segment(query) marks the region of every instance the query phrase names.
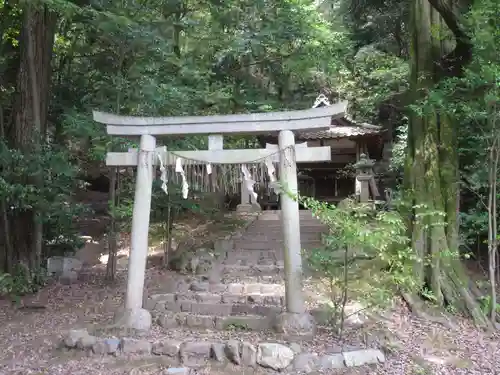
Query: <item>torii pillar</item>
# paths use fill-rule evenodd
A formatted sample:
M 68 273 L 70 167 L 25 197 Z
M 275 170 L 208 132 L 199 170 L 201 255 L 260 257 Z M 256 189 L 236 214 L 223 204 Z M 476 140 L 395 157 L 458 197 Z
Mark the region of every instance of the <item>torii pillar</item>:
M 148 253 L 148 241 L 152 191 L 153 169 L 156 141 L 155 137 L 148 135 L 142 135 L 140 139 L 137 168 L 135 192 L 133 210 L 130 253 L 128 263 L 127 291 L 125 302 L 125 308 L 117 312 L 115 316 L 115 322 L 119 325 L 141 331 L 147 331 L 151 327 L 152 319 L 150 312 L 143 308 L 143 289 Z

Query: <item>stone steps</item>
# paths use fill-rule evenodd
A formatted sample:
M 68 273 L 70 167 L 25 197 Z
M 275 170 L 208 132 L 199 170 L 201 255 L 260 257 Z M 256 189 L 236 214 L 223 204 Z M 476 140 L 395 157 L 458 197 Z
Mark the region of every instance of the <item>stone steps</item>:
M 188 293 L 171 293 L 155 294 L 150 297 L 146 304 L 148 308 L 155 309 L 159 304 L 172 303 L 199 303 L 222 304 L 263 304 L 275 306 L 280 306 L 284 305 L 283 296 L 285 295 L 281 293 L 270 293 L 266 294 L 260 293 L 236 294 L 226 293 L 221 294 L 213 293 L 207 293 L 192 292 Z
M 218 265 L 213 264 L 217 280 L 220 276 L 221 283 L 198 282 L 185 283 L 169 293 L 158 293 L 150 296 L 145 302 L 145 307 L 151 311 L 157 324 L 165 329 L 181 328 L 208 330 L 243 330 L 260 331 L 271 330 L 285 309 L 285 304 L 283 279 L 284 267 L 283 236 L 279 214 L 265 212 L 240 235 L 228 241 L 228 247 L 223 249 L 223 255 L 218 260 Z M 307 212 L 301 212 L 301 239 L 303 248 L 312 248 L 321 246 L 321 235 L 325 227 Z
M 222 271 L 225 274 L 244 273 L 248 276 L 256 276 L 260 275 L 263 276 L 280 274 L 284 272 L 284 267 L 282 264 L 268 265 L 254 265 L 256 266 L 249 265 L 225 264 Z
M 205 314 L 189 312 L 179 312 L 155 310 L 151 311 L 154 320 L 158 325 L 164 329 L 181 328 L 203 330 L 230 330 L 261 331 L 272 330 L 275 324 L 275 318 L 284 310 L 275 306 L 254 305 L 254 313 L 240 314 L 235 312 L 231 315 L 213 314 Z M 318 324 L 327 324 L 328 312 L 319 308 L 309 311 Z
M 243 283 L 232 283 L 225 279 L 225 283 L 193 282 L 189 285 L 184 286 L 185 291 L 173 293 L 159 293 L 150 295 L 145 304 L 145 308 L 151 311 L 158 325 L 164 328 L 217 329 L 221 330 L 232 329 L 257 330 L 266 330 L 271 328 L 274 317 L 284 311 L 284 285 L 270 282 L 272 278 L 256 278 L 252 278 L 261 282 Z M 246 280 L 252 280 L 247 271 L 244 276 Z
M 285 279 L 280 275 L 267 275 L 269 276 L 264 275 L 250 276 L 244 275 L 238 276 L 224 275 L 224 278 L 220 281 L 223 283 L 264 283 L 275 284 L 282 283 L 279 285 L 283 285 Z
M 164 329 L 182 328 L 208 330 L 238 330 L 263 331 L 272 329 L 275 315 L 257 316 L 259 315 L 240 315 L 226 316 L 206 315 L 189 313 L 153 312 L 152 314 L 157 324 Z
M 193 283 L 191 286 L 191 290 L 182 292 L 153 294 L 146 300 L 145 307 L 149 310 L 160 311 L 192 313 L 202 315 L 226 316 L 247 314 L 254 315 L 266 315 L 282 312 L 284 304 L 284 289 L 282 285 L 278 284 L 264 284 L 260 283 L 248 284 L 235 283 L 225 284 Z M 201 289 L 207 291 L 198 291 Z
M 282 278 L 276 275 L 255 275 L 257 276 L 247 275 L 236 276 L 230 275 L 222 275 L 219 282 L 208 281 L 203 277 L 202 279 L 180 280 L 167 280 L 164 286 L 160 286 L 148 290 L 146 300 L 155 299 L 154 294 L 159 296 L 155 298 L 164 298 L 161 296 L 172 294 L 176 295 L 181 294 L 186 295 L 198 293 L 207 294 L 232 294 L 236 295 L 257 294 L 266 294 L 284 295 L 285 289 Z
M 254 233 L 249 234 L 245 234 L 241 237 L 234 241 L 237 242 L 245 241 L 252 242 L 261 242 L 270 241 L 283 242 L 284 238 L 282 233 L 266 233 L 264 234 L 260 233 L 258 234 Z M 301 241 L 310 240 L 321 240 L 323 232 L 309 232 L 307 233 L 301 233 Z
M 173 313 L 186 313 L 198 315 L 207 315 L 219 317 L 234 316 L 246 316 L 250 315 L 259 316 L 265 316 L 276 315 L 284 311 L 283 306 L 257 304 L 239 303 L 223 303 L 219 302 L 213 303 L 209 303 L 190 301 L 176 301 L 174 302 L 156 302 L 154 311 Z M 282 304 L 283 302 L 278 299 L 278 303 Z
M 277 223 L 267 222 L 269 223 L 256 225 L 248 228 L 246 233 L 278 233 L 282 231 L 281 223 Z M 313 233 L 317 231 L 323 231 L 328 228 L 324 225 L 318 224 L 301 224 L 300 232 L 305 234 L 306 233 Z
M 279 251 L 283 249 L 284 243 L 283 241 L 274 241 L 270 240 L 268 241 L 256 241 L 252 242 L 248 241 L 235 241 L 234 245 L 236 250 L 258 250 Z M 301 240 L 301 248 L 309 248 L 318 247 L 322 245 L 320 239 L 313 241 L 314 240 L 307 241 Z

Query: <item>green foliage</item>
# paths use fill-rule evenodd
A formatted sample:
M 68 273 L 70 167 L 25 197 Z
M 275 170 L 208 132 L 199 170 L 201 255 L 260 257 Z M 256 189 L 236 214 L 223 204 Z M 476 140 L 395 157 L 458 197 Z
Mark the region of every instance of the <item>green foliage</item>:
M 45 283 L 45 278 L 42 270 L 35 272 L 30 272 L 27 267 L 21 264 L 16 264 L 11 273 L 0 273 L 0 297 L 8 296 L 15 301 L 18 297 L 35 292 Z
M 479 298 L 481 308 L 485 314 L 488 314 L 492 309 L 492 300 L 491 295 L 484 295 L 486 296 L 481 296 L 480 300 Z M 496 312 L 500 312 L 500 304 L 498 303 L 496 303 L 495 308 Z
M 19 45 L 23 42 L 20 31 L 24 21 L 24 13 L 32 5 L 37 11 L 45 7 L 56 14 L 57 18 L 50 82 L 52 96 L 46 100 L 49 108 L 45 149 L 26 155 L 3 147 L 0 153 L 0 196 L 8 207 L 13 207 L 9 217 L 25 210 L 40 212 L 45 224 L 44 242 L 49 252 L 63 252 L 78 246 L 74 235 L 73 218 L 83 214 L 82 209 L 71 202 L 71 195 L 78 187 L 78 176 L 94 175 L 95 171 L 101 172 L 106 151 L 123 151 L 134 145 L 134 141 L 106 135 L 104 127 L 93 122 L 90 113 L 95 109 L 122 114 L 140 115 L 208 115 L 309 107 L 319 90 L 332 84 L 330 77 L 341 67 L 346 33 L 332 30 L 330 23 L 317 11 L 313 2 L 308 0 L 283 0 L 277 3 L 237 0 L 217 4 L 195 0 L 187 2 L 169 1 L 124 2 L 115 0 L 97 1 L 41 0 L 34 2 L 0 2 L 0 133 L 5 143 L 11 144 L 16 125 L 11 112 L 15 105 L 16 78 L 20 61 Z M 133 187 L 125 180 L 118 207 L 111 213 L 122 222 L 128 222 L 132 211 Z M 158 139 L 171 150 L 206 148 L 206 136 Z M 197 210 L 213 214 L 215 208 L 201 207 L 199 201 L 169 202 L 180 210 Z M 164 210 L 167 198 L 155 187 L 153 215 Z M 255 147 L 256 139 L 228 138 L 228 147 Z M 34 182 L 43 170 L 44 183 L 40 186 Z
M 361 119 L 369 121 L 377 120 L 378 116 L 378 110 L 382 104 L 404 94 L 408 90 L 409 84 L 409 66 L 403 59 L 389 53 L 383 52 L 372 46 L 366 46 L 359 50 L 353 58 L 348 66 L 349 68 L 341 71 L 339 75 L 341 78 L 339 87 L 351 103 L 351 111 Z
M 308 198 L 300 197 L 299 201 L 306 207 L 322 222 L 328 226 L 329 232 L 323 239 L 324 247 L 306 252 L 308 268 L 326 281 L 332 303 L 332 320 L 335 325 L 342 323 L 346 301 L 351 296 L 361 298 L 371 306 L 379 306 L 391 299 L 398 288 L 405 290 L 414 290 L 412 265 L 416 259 L 408 246 L 409 240 L 406 234 L 406 228 L 402 219 L 395 211 L 374 211 L 372 207 L 363 204 L 359 205 L 349 201 L 344 201 L 337 207 Z
M 44 237 L 45 245 L 54 252 L 59 253 L 73 250 L 79 245 L 74 224 L 74 219 L 86 211 L 84 206 L 73 203 L 71 198 L 75 189 L 80 183 L 76 176 L 78 170 L 68 161 L 68 154 L 63 150 L 48 146 L 44 147 L 37 152 L 24 153 L 8 148 L 5 143 L 0 142 L 0 169 L 2 173 L 0 180 L 0 198 L 8 209 L 7 215 L 12 216 L 21 212 L 33 210 L 43 212 L 42 219 L 45 229 Z M 37 177 L 41 177 L 43 184 L 39 185 L 35 183 Z
M 208 115 L 309 107 L 319 91 L 336 92 L 351 102 L 350 114 L 357 119 L 379 122 L 383 108 L 390 113 L 388 122 L 396 129 L 401 123 L 401 113 L 394 119 L 391 112 L 402 112 L 409 85 L 408 16 L 410 5 L 408 1 L 334 0 L 317 3 L 309 0 L 282 0 L 275 2 L 236 0 L 215 3 L 196 0 L 180 1 L 50 0 L 7 2 L 0 0 L 0 171 L 0 197 L 9 209 L 9 217 L 28 210 L 43 212 L 47 254 L 64 252 L 79 247 L 72 218 L 83 215 L 85 208 L 73 204 L 71 195 L 79 186 L 78 176 L 104 171 L 103 162 L 106 151 L 123 151 L 136 144 L 134 140 L 106 136 L 104 127 L 92 121 L 90 112 L 95 109 L 129 115 Z M 499 6 L 494 0 L 477 1 L 465 20 L 474 46 L 474 57 L 463 77 L 446 80 L 428 93 L 427 100 L 417 106 L 421 110 L 441 111 L 454 118 L 458 130 L 463 198 L 461 226 L 465 244 L 473 244 L 488 229 L 484 203 L 487 199 L 488 183 L 485 161 L 498 125 L 500 36 L 496 21 Z M 28 4 L 47 7 L 58 15 L 52 61 L 51 96 L 48 100 L 47 144 L 38 151 L 26 154 L 8 148 L 16 126 L 12 111 L 14 107 L 24 7 Z M 356 212 L 348 215 L 340 209 L 328 209 L 337 238 L 330 238 L 330 248 L 377 248 L 374 256 L 387 264 L 396 264 L 391 270 L 395 284 L 407 271 L 401 268 L 411 257 L 398 260 L 401 244 L 387 236 L 398 224 L 392 213 L 374 214 Z M 153 219 L 161 221 L 168 206 L 180 211 L 204 212 L 207 216 L 216 213 L 218 201 L 211 207 L 204 205 L 205 199 L 181 200 L 175 186 L 168 197 L 155 184 L 153 203 Z M 112 213 L 121 223 L 130 223 L 134 190 L 130 178 L 122 182 L 120 202 Z M 206 136 L 158 139 L 171 150 L 206 149 Z M 401 175 L 408 129 L 402 124 L 393 153 L 392 170 Z M 256 139 L 237 137 L 225 138 L 227 148 L 256 146 Z M 43 176 L 43 185 L 34 183 L 38 176 Z
M 398 128 L 395 141 L 394 142 L 392 150 L 392 155 L 391 159 L 390 170 L 395 173 L 398 177 L 398 183 L 401 183 L 404 171 L 405 160 L 406 156 L 406 150 L 408 138 L 408 128 L 407 123 Z

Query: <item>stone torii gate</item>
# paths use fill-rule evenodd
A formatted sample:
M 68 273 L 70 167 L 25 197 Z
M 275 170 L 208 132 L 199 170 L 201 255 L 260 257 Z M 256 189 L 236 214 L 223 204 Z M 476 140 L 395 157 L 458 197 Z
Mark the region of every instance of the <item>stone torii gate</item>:
M 214 164 L 245 164 L 274 155 L 279 147 L 280 185 L 286 187 L 288 192 L 281 192 L 281 216 L 284 239 L 286 306 L 285 319 L 299 329 L 308 330 L 311 325 L 303 323 L 312 320 L 306 313 L 302 291 L 302 267 L 299 211 L 298 202 L 289 196 L 298 193 L 297 180 L 297 162 L 308 162 L 329 161 L 331 157 L 330 147 L 295 147 L 295 137 L 293 131 L 312 129 L 329 129 L 332 118 L 343 117 L 348 102 L 342 102 L 331 106 L 295 111 L 230 115 L 206 116 L 162 117 L 121 116 L 94 111 L 93 116 L 95 121 L 106 125 L 108 135 L 133 136 L 140 136 L 140 149 L 122 153 L 108 152 L 106 162 L 107 166 L 137 166 L 136 181 L 132 223 L 131 248 L 129 259 L 125 308 L 116 314 L 115 319 L 117 323 L 132 329 L 147 331 L 151 325 L 151 314 L 143 308 L 143 291 L 148 248 L 148 239 L 154 166 L 158 163 L 154 154 L 160 151 L 156 146 L 155 135 L 184 135 L 205 134 L 209 135 L 209 150 L 193 151 L 175 151 L 176 156 L 188 159 L 192 159 Z M 255 134 L 279 132 L 278 147 L 259 149 L 223 150 L 223 134 Z M 171 165 L 175 159 L 166 157 L 166 162 Z

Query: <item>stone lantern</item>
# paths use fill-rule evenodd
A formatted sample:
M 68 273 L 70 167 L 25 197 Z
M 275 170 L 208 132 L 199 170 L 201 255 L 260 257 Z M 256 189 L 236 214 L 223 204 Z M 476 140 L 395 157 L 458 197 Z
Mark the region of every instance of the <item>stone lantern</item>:
M 356 178 L 360 185 L 359 198 L 360 202 L 368 202 L 370 198 L 370 182 L 373 177 L 373 167 L 375 163 L 373 160 L 367 158 L 366 154 L 361 154 L 358 162 L 354 166 L 356 170 Z

